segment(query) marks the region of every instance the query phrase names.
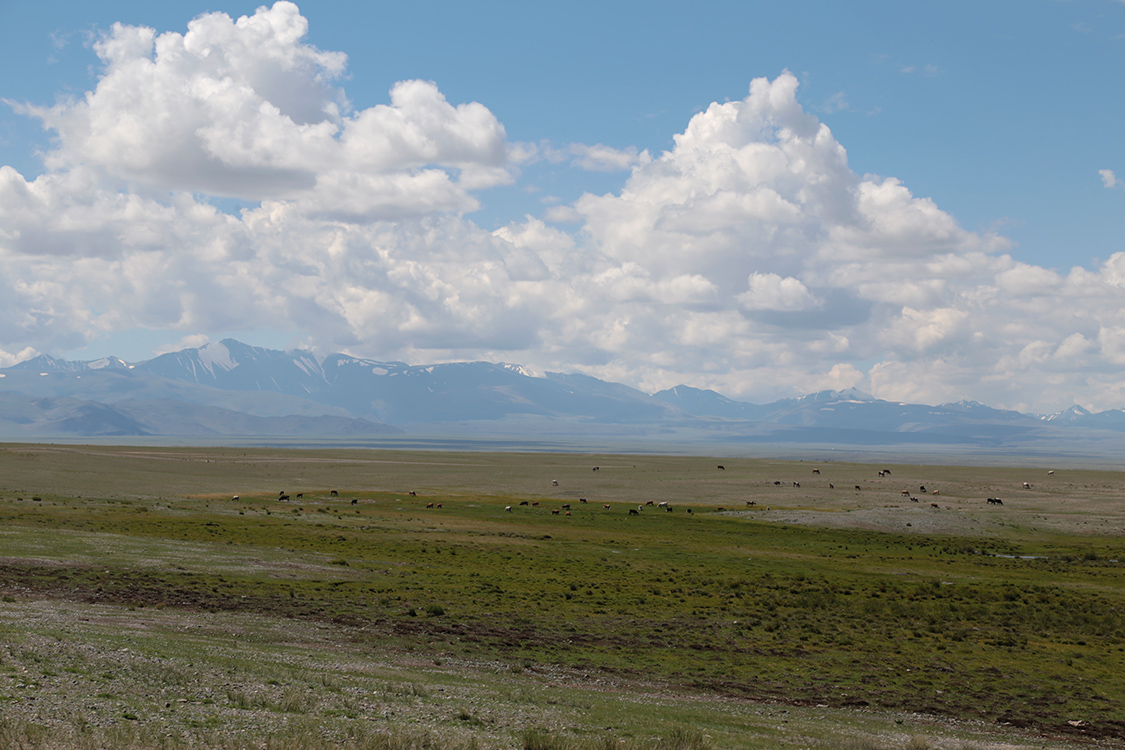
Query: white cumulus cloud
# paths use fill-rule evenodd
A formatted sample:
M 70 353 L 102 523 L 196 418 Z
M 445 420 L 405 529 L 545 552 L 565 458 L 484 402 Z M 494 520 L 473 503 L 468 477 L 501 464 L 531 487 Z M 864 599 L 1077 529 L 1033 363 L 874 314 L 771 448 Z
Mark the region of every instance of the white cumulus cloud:
M 408 214 L 423 210 L 472 210 L 477 205 L 466 191 L 511 181 L 504 128 L 486 107 L 478 103 L 451 105 L 431 81 L 403 81 L 392 87 L 389 103 L 351 112 L 345 93 L 334 83 L 345 71 L 346 55 L 320 50 L 303 42 L 309 26 L 294 3 L 280 2 L 234 21 L 224 13 L 209 13 L 191 21 L 185 34 L 117 24 L 93 45 L 103 65 L 96 88 L 80 99 L 67 99 L 53 106 L 17 105 L 57 134 L 59 147 L 48 155 L 48 166 L 58 171 L 83 166 L 127 182 L 253 200 L 285 198 L 307 203 L 311 211 L 325 213 L 325 205 L 339 201 L 341 186 L 368 194 L 343 210 L 357 217 L 393 217 L 409 202 Z M 434 189 L 440 194 L 429 207 L 416 194 Z
M 1004 237 L 964 229 L 947 211 L 893 177 L 856 174 L 831 130 L 802 106 L 793 74 L 753 79 L 743 99 L 712 104 L 690 119 L 665 152 L 573 145 L 561 149 L 508 142 L 503 124 L 481 103 L 450 103 L 435 82 L 408 79 L 393 86 L 386 103 L 353 111 L 344 91 L 346 57 L 306 44 L 307 22 L 292 3 L 280 2 L 237 20 L 216 12 L 192 20 L 184 34 L 116 24 L 95 46 L 101 66 L 91 92 L 50 106 L 17 105 L 57 136 L 42 175 L 32 179 L 0 165 L 0 364 L 32 352 L 67 352 L 109 333 L 143 328 L 173 331 L 182 342 L 214 341 L 227 331 L 293 330 L 317 349 L 416 362 L 471 358 L 519 362 L 539 370 L 579 371 L 656 390 L 685 382 L 757 401 L 826 388 L 860 387 L 883 397 L 934 403 L 965 398 L 1046 412 L 1077 400 L 1092 407 L 1125 406 L 1120 366 L 1125 359 L 1125 253 L 1114 254 L 1098 268 L 1057 271 L 1018 261 Z M 581 197 L 486 232 L 470 219 L 490 187 L 521 179 L 516 165 L 557 158 L 583 168 L 626 172 L 621 190 Z M 210 205 L 211 196 L 238 196 L 249 205 L 235 216 Z
M 748 280 L 749 286 L 748 291 L 738 296 L 738 300 L 746 309 L 757 310 L 798 310 L 816 306 L 819 302 L 798 279 L 790 277 L 783 278 L 775 273 L 753 273 Z

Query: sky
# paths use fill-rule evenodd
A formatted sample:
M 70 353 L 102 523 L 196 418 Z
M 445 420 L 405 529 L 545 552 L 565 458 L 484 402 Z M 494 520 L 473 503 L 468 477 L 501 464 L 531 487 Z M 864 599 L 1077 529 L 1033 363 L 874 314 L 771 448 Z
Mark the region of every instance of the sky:
M 78 360 L 114 355 L 133 361 L 232 337 L 253 345 L 419 363 L 472 360 L 514 362 L 539 371 L 581 372 L 651 392 L 683 383 L 756 403 L 827 389 L 857 388 L 881 398 L 931 404 L 965 400 L 1045 414 L 1077 404 L 1096 410 L 1125 407 L 1125 1 L 993 0 L 989 2 L 412 2 L 98 2 L 0 0 L 0 367 L 43 353 Z

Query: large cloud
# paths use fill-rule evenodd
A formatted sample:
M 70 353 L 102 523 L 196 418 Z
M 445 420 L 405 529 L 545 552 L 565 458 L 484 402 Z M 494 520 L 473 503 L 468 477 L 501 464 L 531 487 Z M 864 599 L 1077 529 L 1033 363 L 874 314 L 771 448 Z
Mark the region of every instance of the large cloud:
M 354 217 L 388 218 L 413 211 L 467 210 L 477 205 L 457 178 L 464 173 L 471 189 L 506 182 L 504 129 L 488 109 L 477 103 L 450 105 L 431 81 L 402 81 L 393 88 L 390 103 L 351 113 L 344 92 L 332 84 L 345 70 L 346 56 L 301 43 L 308 25 L 292 2 L 281 2 L 235 21 L 221 12 L 193 19 L 184 35 L 117 24 L 93 46 L 104 66 L 96 88 L 80 100 L 65 100 L 52 107 L 28 106 L 22 108 L 57 133 L 58 147 L 49 156 L 47 165 L 59 171 L 81 164 L 128 182 L 254 200 L 282 197 L 309 202 L 314 211 L 339 202 L 341 188 L 356 192 L 344 210 Z
M 394 86 L 387 103 L 353 112 L 341 87 L 346 58 L 305 44 L 306 23 L 293 4 L 281 2 L 236 21 L 220 13 L 200 16 L 181 34 L 117 25 L 95 47 L 103 66 L 94 91 L 50 107 L 19 105 L 57 135 L 44 174 L 32 180 L 5 166 L 0 175 L 0 364 L 40 351 L 65 351 L 107 332 L 147 327 L 200 336 L 257 328 L 298 332 L 310 346 L 417 362 L 471 358 L 515 360 L 540 369 L 580 370 L 654 390 L 683 382 L 758 401 L 823 388 L 861 387 L 885 397 L 933 402 L 970 397 L 1002 406 L 1050 410 L 1076 399 L 1097 409 L 1125 405 L 1125 389 L 1117 375 L 1125 355 L 1125 253 L 1114 255 L 1098 269 L 1061 272 L 1020 263 L 1003 237 L 965 231 L 950 215 L 893 178 L 856 174 L 829 128 L 801 108 L 794 75 L 754 80 L 745 99 L 713 105 L 693 117 L 666 153 L 573 144 L 558 159 L 582 169 L 630 169 L 621 191 L 583 197 L 546 213 L 565 225 L 530 216 L 488 233 L 465 216 L 483 200 L 479 190 L 518 178 L 515 162 L 530 158 L 483 104 L 449 104 L 434 83 L 408 80 Z M 234 217 L 209 205 L 209 196 L 239 196 L 252 206 Z

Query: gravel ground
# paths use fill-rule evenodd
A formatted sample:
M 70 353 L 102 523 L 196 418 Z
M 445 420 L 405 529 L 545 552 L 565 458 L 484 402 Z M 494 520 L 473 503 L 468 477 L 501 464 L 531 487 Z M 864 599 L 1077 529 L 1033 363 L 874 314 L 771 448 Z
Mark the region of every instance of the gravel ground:
M 69 602 L 18 599 L 0 603 L 0 744 L 25 748 L 202 748 L 435 747 L 517 748 L 523 731 L 533 729 L 590 736 L 590 731 L 634 737 L 656 736 L 658 719 L 668 713 L 709 728 L 720 748 L 737 736 L 737 747 L 840 747 L 846 738 L 863 738 L 856 748 L 908 747 L 912 738 L 927 737 L 923 748 L 1031 750 L 1072 747 L 987 725 L 917 715 L 778 705 L 687 693 L 661 685 L 574 670 L 426 657 L 402 651 L 382 651 L 356 630 L 323 624 L 240 615 L 129 609 Z M 373 745 L 376 738 L 400 744 Z M 826 726 L 835 739 L 825 745 Z

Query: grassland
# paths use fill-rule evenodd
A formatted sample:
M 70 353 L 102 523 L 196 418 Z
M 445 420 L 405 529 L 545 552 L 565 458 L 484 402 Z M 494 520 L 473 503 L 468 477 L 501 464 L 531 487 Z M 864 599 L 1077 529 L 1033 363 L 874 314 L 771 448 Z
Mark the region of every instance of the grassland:
M 0 741 L 3 747 L 496 747 L 500 748 L 1049 747 L 1125 745 L 1125 475 L 1107 471 L 943 467 L 649 456 L 11 446 L 0 449 Z

